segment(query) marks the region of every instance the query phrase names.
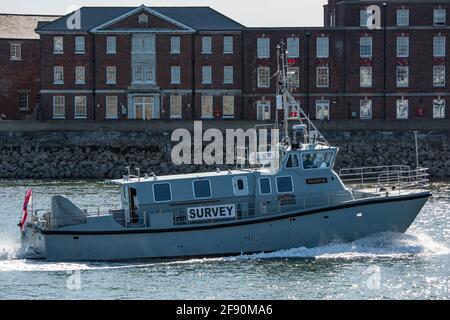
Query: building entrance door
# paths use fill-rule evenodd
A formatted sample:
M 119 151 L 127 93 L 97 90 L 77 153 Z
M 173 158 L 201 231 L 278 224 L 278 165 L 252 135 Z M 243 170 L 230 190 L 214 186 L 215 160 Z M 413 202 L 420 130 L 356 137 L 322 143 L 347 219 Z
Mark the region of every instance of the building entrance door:
M 144 120 L 150 120 L 154 118 L 153 114 L 154 110 L 154 97 L 135 97 L 134 99 L 135 115 L 135 119 Z

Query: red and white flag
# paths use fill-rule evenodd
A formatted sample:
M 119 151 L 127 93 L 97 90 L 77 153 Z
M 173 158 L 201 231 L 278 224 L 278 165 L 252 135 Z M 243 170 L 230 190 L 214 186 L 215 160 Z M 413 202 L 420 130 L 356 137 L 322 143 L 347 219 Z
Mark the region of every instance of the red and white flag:
M 26 193 L 24 200 L 22 211 L 22 217 L 20 222 L 19 225 L 22 231 L 24 229 L 25 223 L 28 216 L 28 206 L 31 201 L 32 195 L 32 188 L 29 188 Z

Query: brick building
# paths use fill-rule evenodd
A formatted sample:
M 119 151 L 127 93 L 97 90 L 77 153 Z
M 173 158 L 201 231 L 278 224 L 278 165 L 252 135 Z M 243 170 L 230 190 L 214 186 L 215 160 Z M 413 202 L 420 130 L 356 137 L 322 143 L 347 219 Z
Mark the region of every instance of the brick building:
M 18 15 L 8 14 L 0 14 L 0 114 L 3 114 L 8 119 L 29 119 L 35 117 L 34 113 L 35 107 L 38 102 L 40 83 L 39 74 L 40 64 L 39 35 L 34 32 L 39 23 L 49 23 L 57 18 L 53 16 Z
M 447 77 L 448 26 L 446 14 L 450 8 L 450 0 L 368 1 L 344 0 L 330 0 L 324 8 L 324 27 L 310 28 L 247 28 L 208 7 L 84 7 L 79 12 L 38 27 L 36 31 L 40 36 L 40 98 L 36 115 L 40 119 L 150 120 L 155 119 L 273 119 L 275 115 L 275 99 L 276 45 L 282 41 L 287 43 L 293 96 L 313 119 L 381 119 L 448 118 L 449 91 Z M 11 110 L 20 108 L 17 97 L 5 104 L 2 92 L 0 111 L 7 107 Z M 77 14 L 81 17 L 79 25 L 72 26 L 70 22 L 76 22 Z M 1 88 L 9 92 L 19 92 L 16 89 Z

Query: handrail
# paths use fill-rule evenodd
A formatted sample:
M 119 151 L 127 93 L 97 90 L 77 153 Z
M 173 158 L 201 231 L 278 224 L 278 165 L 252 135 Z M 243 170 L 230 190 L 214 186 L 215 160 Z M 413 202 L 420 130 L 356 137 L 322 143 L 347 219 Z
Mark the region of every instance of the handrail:
M 355 184 L 363 187 L 371 187 L 376 186 L 380 188 L 393 188 L 391 187 L 407 189 L 408 188 L 412 189 L 417 188 L 427 188 L 429 185 L 429 179 L 428 168 L 418 168 L 412 170 L 409 166 L 401 165 L 392 165 L 390 166 L 379 166 L 355 168 L 344 168 L 339 171 L 339 176 L 344 183 L 349 184 Z

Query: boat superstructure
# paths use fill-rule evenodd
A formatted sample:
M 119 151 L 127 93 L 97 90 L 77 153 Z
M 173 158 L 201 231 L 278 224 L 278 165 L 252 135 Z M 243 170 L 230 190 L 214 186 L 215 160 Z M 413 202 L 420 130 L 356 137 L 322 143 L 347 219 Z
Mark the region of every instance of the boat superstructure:
M 55 260 L 115 260 L 229 255 L 286 249 L 302 246 L 311 247 L 326 244 L 334 240 L 351 241 L 378 232 L 406 232 L 430 196 L 426 169 L 401 166 L 343 169 L 338 174 L 333 169 L 338 149 L 330 145 L 291 96 L 286 52 L 282 43 L 279 47 L 278 92 L 277 103 L 284 113 L 281 124 L 276 121 L 275 128 L 282 128 L 281 138 L 274 148 L 247 155 L 248 165 L 242 165 L 233 170 L 219 170 L 212 172 L 162 176 L 151 174 L 133 176 L 130 171 L 121 179 L 109 181 L 120 188 L 122 208 L 92 214 L 79 208 L 66 198 L 59 196 L 53 197 L 51 210 L 43 213 L 33 212 L 22 233 L 22 244 L 32 256 Z

